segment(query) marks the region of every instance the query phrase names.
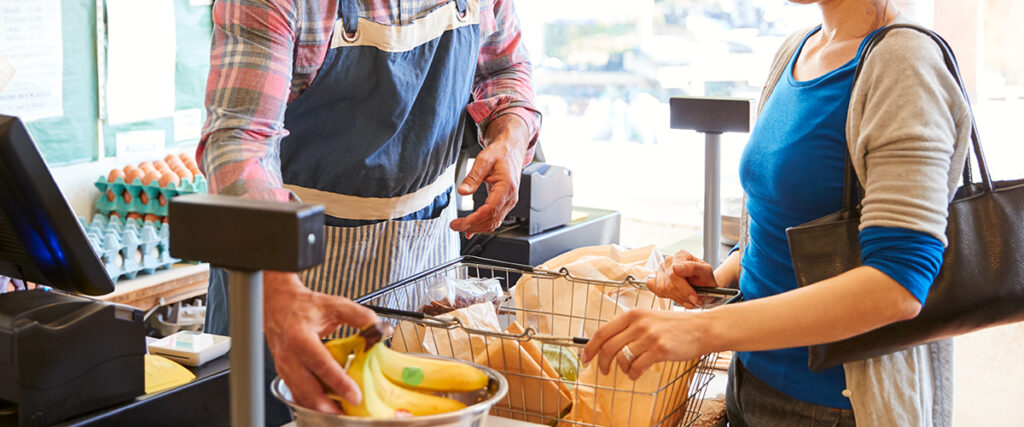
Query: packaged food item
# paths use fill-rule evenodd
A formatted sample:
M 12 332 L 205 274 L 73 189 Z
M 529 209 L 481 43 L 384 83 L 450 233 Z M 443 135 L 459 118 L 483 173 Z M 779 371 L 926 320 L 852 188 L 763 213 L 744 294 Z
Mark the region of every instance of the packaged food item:
M 575 382 L 578 378 L 580 367 L 580 362 L 575 352 L 566 347 L 562 346 L 547 344 L 541 344 L 543 357 L 548 361 L 555 370 L 559 378 L 570 383 Z
M 437 355 L 449 356 L 469 361 L 473 361 L 476 354 L 482 353 L 488 345 L 483 335 L 475 333 L 471 334 L 460 328 L 449 329 L 433 328 L 426 328 L 422 335 L 422 347 L 425 352 Z M 446 314 L 459 320 L 462 327 L 472 329 L 497 332 L 501 331 L 495 308 L 490 302 L 482 302 L 462 309 L 452 311 Z
M 441 315 L 459 309 L 465 308 L 478 303 L 489 302 L 493 304 L 495 308 L 499 307 L 505 298 L 505 292 L 498 278 L 457 278 L 445 276 L 435 276 L 424 286 L 417 288 L 417 292 L 413 297 L 413 307 L 419 307 L 420 312 L 430 315 Z

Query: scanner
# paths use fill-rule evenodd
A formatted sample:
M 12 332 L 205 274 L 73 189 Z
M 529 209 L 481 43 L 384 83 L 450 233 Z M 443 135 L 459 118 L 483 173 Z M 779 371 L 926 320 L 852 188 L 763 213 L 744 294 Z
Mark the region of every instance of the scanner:
M 145 337 L 141 311 L 131 307 L 96 300 L 84 295 L 100 295 L 114 291 L 114 286 L 89 242 L 83 229 L 64 198 L 24 126 L 18 118 L 0 115 L 0 274 L 52 287 L 48 290 L 18 291 L 0 294 L 0 402 L 0 407 L 15 406 L 15 416 L 8 410 L 0 413 L 0 425 L 44 426 L 58 423 L 72 417 L 130 400 L 144 393 L 144 371 Z
M 18 291 L 0 295 L 0 379 L 0 399 L 17 404 L 18 424 L 36 426 L 49 425 L 68 418 L 132 399 L 143 394 L 145 342 L 141 311 L 133 308 L 54 291 L 35 290 Z

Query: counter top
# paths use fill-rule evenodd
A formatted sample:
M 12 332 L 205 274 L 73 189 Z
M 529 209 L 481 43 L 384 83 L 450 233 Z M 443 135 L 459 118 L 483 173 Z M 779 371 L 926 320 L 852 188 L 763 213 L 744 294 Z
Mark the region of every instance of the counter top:
M 487 417 L 486 423 L 484 425 L 487 427 L 529 427 L 542 426 L 539 424 L 530 423 L 491 415 Z M 281 426 L 284 427 L 296 427 L 295 421 Z
M 195 379 L 188 383 L 168 390 L 141 396 L 132 401 L 121 404 L 57 424 L 62 427 L 97 425 L 150 425 L 159 420 L 158 424 L 167 425 L 230 425 L 229 403 L 229 358 L 225 355 L 198 367 L 185 367 L 196 375 Z

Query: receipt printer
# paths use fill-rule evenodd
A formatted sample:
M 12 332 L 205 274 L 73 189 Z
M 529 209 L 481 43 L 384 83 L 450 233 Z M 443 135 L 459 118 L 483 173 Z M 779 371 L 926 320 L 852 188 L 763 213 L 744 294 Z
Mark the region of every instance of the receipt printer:
M 507 214 L 506 221 L 515 221 L 523 226 L 529 235 L 534 235 L 569 223 L 572 218 L 572 204 L 573 186 L 571 172 L 564 167 L 536 162 L 526 166 L 523 170 L 520 184 L 518 204 Z M 487 194 L 481 185 L 481 191 L 477 191 L 474 195 L 474 205 L 478 207 L 483 205 Z
M 144 370 L 145 338 L 141 312 L 134 308 L 55 291 L 37 290 L 0 293 L 0 399 L 17 405 L 18 424 L 24 426 L 49 425 L 115 404 L 131 400 L 144 393 Z

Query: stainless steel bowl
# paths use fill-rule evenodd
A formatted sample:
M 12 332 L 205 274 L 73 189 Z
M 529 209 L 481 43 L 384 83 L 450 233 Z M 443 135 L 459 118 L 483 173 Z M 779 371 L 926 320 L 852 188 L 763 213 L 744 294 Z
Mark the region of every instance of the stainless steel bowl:
M 460 360 L 444 357 L 424 354 L 419 356 L 458 361 L 481 369 L 490 379 L 488 387 L 478 391 L 459 393 L 445 393 L 444 396 L 463 402 L 467 407 L 457 411 L 436 415 L 394 419 L 375 419 L 342 415 L 328 414 L 300 406 L 294 402 L 290 390 L 279 376 L 272 381 L 271 388 L 273 395 L 284 403 L 292 410 L 297 427 L 346 426 L 391 426 L 414 427 L 423 426 L 456 427 L 479 427 L 484 425 L 487 416 L 492 406 L 506 395 L 508 387 L 505 377 L 491 368 Z

